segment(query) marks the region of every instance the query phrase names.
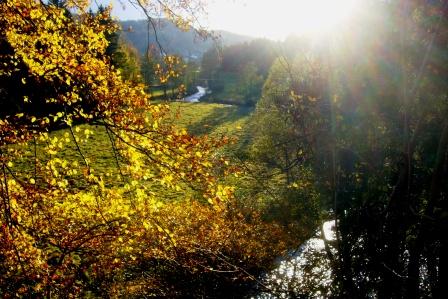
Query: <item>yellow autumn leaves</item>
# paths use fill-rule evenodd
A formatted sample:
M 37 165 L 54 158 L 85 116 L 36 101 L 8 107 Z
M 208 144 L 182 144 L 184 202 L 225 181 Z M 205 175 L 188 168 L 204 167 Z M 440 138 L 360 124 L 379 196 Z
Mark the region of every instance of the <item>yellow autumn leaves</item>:
M 7 0 L 0 3 L 1 36 L 12 50 L 1 53 L 0 79 L 16 78 L 20 86 L 17 110 L 8 115 L 0 114 L 0 155 L 2 215 L 0 226 L 0 259 L 5 262 L 1 265 L 0 286 L 18 286 L 9 296 L 44 295 L 43 290 L 64 290 L 58 294 L 77 296 L 88 284 L 83 280 L 86 275 L 93 281 L 142 259 L 177 259 L 187 268 L 195 269 L 206 260 L 197 243 L 207 250 L 216 249 L 231 251 L 235 246 L 244 252 L 270 244 L 257 241 L 256 233 L 268 231 L 267 226 L 244 224 L 244 217 L 228 210 L 232 203 L 234 188 L 224 184 L 220 174 L 227 173 L 228 161 L 215 154 L 216 149 L 229 142 L 227 138 L 218 139 L 190 136 L 185 129 L 177 128 L 168 120 L 169 106 L 150 104 L 143 85 L 123 81 L 118 71 L 111 67 L 105 52 L 108 43 L 105 36 L 117 28 L 104 24 L 108 11 L 94 16 L 82 12 L 90 1 L 67 1 L 68 5 L 82 10 L 72 18 L 61 9 L 35 1 Z M 97 169 L 86 148 L 97 150 L 96 160 L 109 154 L 115 167 L 115 176 Z M 166 56 L 166 67 L 160 69 L 160 75 L 169 80 L 180 72 L 178 58 Z M 98 137 L 100 128 L 108 146 L 107 150 L 99 146 Z M 174 201 L 165 198 L 170 192 L 177 196 Z M 229 236 L 241 225 L 236 236 Z M 24 280 L 32 283 L 19 286 Z

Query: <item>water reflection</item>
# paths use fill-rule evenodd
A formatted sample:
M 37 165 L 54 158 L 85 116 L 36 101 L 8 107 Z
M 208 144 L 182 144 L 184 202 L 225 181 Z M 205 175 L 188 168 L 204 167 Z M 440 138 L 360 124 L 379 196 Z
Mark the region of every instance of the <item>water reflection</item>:
M 261 299 L 280 298 L 326 298 L 330 296 L 330 289 L 332 281 L 332 275 L 325 247 L 324 239 L 331 242 L 335 240 L 334 221 L 328 221 L 323 224 L 322 228 L 317 231 L 315 237 L 308 240 L 297 249 L 291 252 L 286 256 L 281 258 L 278 263 L 278 267 L 266 275 L 262 280 L 265 289 L 258 294 L 255 298 Z

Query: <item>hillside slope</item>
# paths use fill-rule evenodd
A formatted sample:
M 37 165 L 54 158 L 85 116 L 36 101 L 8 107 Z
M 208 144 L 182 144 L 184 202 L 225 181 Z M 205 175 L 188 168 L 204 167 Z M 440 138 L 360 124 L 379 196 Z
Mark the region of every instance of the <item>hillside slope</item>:
M 185 32 L 177 28 L 174 24 L 167 20 L 163 19 L 156 19 L 157 29 L 157 36 L 160 43 L 166 52 L 179 55 L 185 58 L 194 59 L 198 59 L 202 57 L 203 53 L 213 45 L 214 41 L 210 39 L 204 40 L 198 37 L 192 30 Z M 146 52 L 148 45 L 156 45 L 156 37 L 151 27 L 148 35 L 148 25 L 146 20 L 132 20 L 130 21 L 124 21 L 120 22 L 122 29 L 122 36 L 128 41 L 142 54 Z M 241 43 L 252 40 L 252 37 L 237 34 L 225 31 L 217 31 L 216 34 L 220 37 L 219 42 L 224 46 Z

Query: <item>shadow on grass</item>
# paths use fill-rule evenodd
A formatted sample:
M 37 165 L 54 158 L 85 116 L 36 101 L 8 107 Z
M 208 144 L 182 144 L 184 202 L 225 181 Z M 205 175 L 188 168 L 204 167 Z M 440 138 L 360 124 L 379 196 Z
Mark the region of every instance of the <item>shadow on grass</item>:
M 249 115 L 254 109 L 253 107 L 241 106 L 221 106 L 213 109 L 212 112 L 198 122 L 188 125 L 188 131 L 195 135 L 200 135 L 209 134 L 216 130 L 219 127 L 222 131 L 222 133 L 226 133 L 226 128 L 231 131 L 230 127 L 236 123 L 239 120 Z

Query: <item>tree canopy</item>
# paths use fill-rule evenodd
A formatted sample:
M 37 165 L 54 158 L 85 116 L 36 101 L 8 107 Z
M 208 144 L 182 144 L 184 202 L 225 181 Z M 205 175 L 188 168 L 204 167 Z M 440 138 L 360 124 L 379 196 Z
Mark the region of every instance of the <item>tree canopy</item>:
M 233 187 L 223 184 L 221 177 L 232 173 L 226 158 L 216 154 L 216 149 L 227 143 L 228 139 L 190 136 L 185 129 L 174 127 L 168 105 L 151 103 L 142 83 L 131 79 L 126 69 L 115 68 L 106 52 L 109 44 L 107 39 L 117 28 L 110 20 L 108 8 L 92 15 L 86 11 L 89 1 L 67 1 L 47 4 L 37 1 L 8 0 L 0 2 L 0 106 L 1 219 L 0 240 L 0 294 L 7 296 L 36 296 L 55 297 L 96 295 L 108 296 L 156 294 L 178 296 L 179 280 L 173 285 L 173 279 L 206 281 L 225 276 L 228 281 L 243 281 L 250 276 L 246 269 L 259 269 L 269 257 L 260 248 L 272 247 L 270 254 L 281 253 L 283 241 L 272 244 L 259 236 L 266 234 L 281 236 L 281 229 L 260 222 L 255 215 L 248 220 L 241 214 L 233 211 Z M 156 72 L 161 81 L 176 77 L 177 58 L 165 55 L 165 63 Z M 111 155 L 116 165 L 103 165 L 102 158 Z M 169 193 L 178 194 L 176 201 L 169 202 Z M 165 4 L 180 7 L 186 3 L 169 2 Z M 112 62 L 117 59 L 116 51 L 112 56 Z

